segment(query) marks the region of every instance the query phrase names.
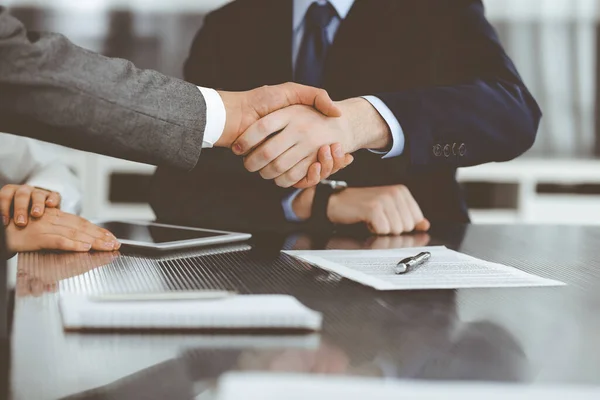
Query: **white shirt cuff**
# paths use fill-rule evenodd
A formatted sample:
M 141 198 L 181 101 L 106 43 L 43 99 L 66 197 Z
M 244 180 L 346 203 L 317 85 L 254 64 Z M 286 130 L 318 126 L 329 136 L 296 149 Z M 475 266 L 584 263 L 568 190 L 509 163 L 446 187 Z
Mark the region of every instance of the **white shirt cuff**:
M 361 96 L 366 100 L 374 107 L 386 122 L 390 130 L 392 137 L 392 146 L 388 153 L 374 150 L 369 150 L 372 152 L 378 154 L 383 154 L 383 158 L 390 158 L 402 155 L 405 145 L 405 137 L 400 123 L 392 112 L 382 100 L 374 96 Z
M 204 97 L 206 105 L 206 124 L 204 132 L 202 148 L 212 148 L 217 141 L 221 138 L 225 127 L 226 119 L 226 110 L 223 101 L 217 91 L 209 88 L 198 87 Z
M 282 204 L 283 209 L 285 217 L 288 222 L 303 222 L 295 213 L 293 209 L 293 202 L 296 198 L 302 191 L 302 189 L 299 189 L 283 199 Z

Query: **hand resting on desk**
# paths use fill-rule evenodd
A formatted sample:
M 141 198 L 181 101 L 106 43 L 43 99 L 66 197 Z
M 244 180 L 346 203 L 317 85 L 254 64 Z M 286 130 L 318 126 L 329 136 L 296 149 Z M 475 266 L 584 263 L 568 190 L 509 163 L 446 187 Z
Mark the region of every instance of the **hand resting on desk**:
M 26 227 L 18 227 L 12 219 L 6 229 L 8 249 L 9 253 L 49 250 L 84 252 L 92 250 L 101 251 L 112 251 L 120 248 L 120 244 L 111 233 L 78 216 L 69 214 L 54 208 L 46 210 L 40 218 L 32 218 Z
M 415 231 L 424 233 L 430 229 L 430 223 L 424 216 L 419 206 L 408 189 L 402 185 L 365 188 L 349 188 L 338 193 L 332 195 L 328 204 L 327 217 L 331 223 L 342 225 L 348 225 L 360 223 L 365 223 L 370 231 L 376 235 L 398 235 Z M 315 194 L 315 188 L 305 190 L 295 199 L 292 205 L 294 212 L 300 218 L 307 221 L 311 216 L 312 205 Z

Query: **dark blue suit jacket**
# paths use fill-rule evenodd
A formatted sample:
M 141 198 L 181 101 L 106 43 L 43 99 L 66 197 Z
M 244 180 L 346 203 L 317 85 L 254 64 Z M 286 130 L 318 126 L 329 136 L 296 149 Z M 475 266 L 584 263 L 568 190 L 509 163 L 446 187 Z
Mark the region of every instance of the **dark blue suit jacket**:
M 368 186 L 404 184 L 410 189 L 427 217 L 432 221 L 467 222 L 468 214 L 460 188 L 455 179 L 456 168 L 513 159 L 532 147 L 542 113 L 500 43 L 495 32 L 485 17 L 482 3 L 478 0 L 357 0 L 339 29 L 327 59 L 324 88 L 337 100 L 364 95 L 376 95 L 388 105 L 402 126 L 406 138 L 405 155 L 386 160 L 367 151 L 359 151 L 353 164 L 334 178 L 348 181 L 351 186 Z M 267 84 L 275 84 L 293 80 L 291 60 L 292 26 L 292 0 L 238 0 L 210 14 L 195 40 L 185 67 L 186 79 L 198 85 L 233 90 L 245 90 Z M 182 223 L 233 229 L 268 229 L 287 226 L 280 201 L 290 192 L 245 171 L 241 161 L 226 150 L 212 150 L 203 153 L 196 170 L 188 174 L 161 168 L 155 177 L 152 204 L 160 219 Z

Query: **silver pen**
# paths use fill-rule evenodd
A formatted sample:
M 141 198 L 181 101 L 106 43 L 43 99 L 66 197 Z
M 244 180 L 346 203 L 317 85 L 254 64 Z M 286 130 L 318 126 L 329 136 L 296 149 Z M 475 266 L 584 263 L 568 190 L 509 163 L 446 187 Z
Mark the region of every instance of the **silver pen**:
M 403 274 L 407 272 L 411 269 L 426 262 L 431 256 L 431 253 L 427 252 L 423 252 L 413 257 L 409 257 L 402 260 L 394 267 L 395 274 Z

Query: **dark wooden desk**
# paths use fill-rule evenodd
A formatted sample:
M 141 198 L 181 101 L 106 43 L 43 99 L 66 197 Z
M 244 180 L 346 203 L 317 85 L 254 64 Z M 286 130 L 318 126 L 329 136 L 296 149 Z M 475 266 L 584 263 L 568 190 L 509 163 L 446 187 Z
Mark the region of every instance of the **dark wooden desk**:
M 481 226 L 441 226 L 430 235 L 395 238 L 320 238 L 304 236 L 283 237 L 276 235 L 257 236 L 250 249 L 229 253 L 211 250 L 203 256 L 190 254 L 184 259 L 155 258 L 146 260 L 130 255 L 62 255 L 22 254 L 19 261 L 12 340 L 12 386 L 15 399 L 51 399 L 101 387 L 87 394 L 112 398 L 187 398 L 229 370 L 280 370 L 420 379 L 483 380 L 536 383 L 600 384 L 600 228 L 584 227 Z M 56 304 L 56 291 L 96 292 L 134 290 L 175 290 L 199 288 L 235 289 L 243 293 L 289 293 L 325 315 L 324 330 L 320 337 L 233 338 L 192 335 L 91 335 L 63 333 Z M 280 254 L 280 248 L 393 248 L 427 244 L 443 244 L 471 255 L 517 267 L 525 271 L 566 282 L 569 286 L 549 288 L 484 289 L 382 293 L 359 285 Z

